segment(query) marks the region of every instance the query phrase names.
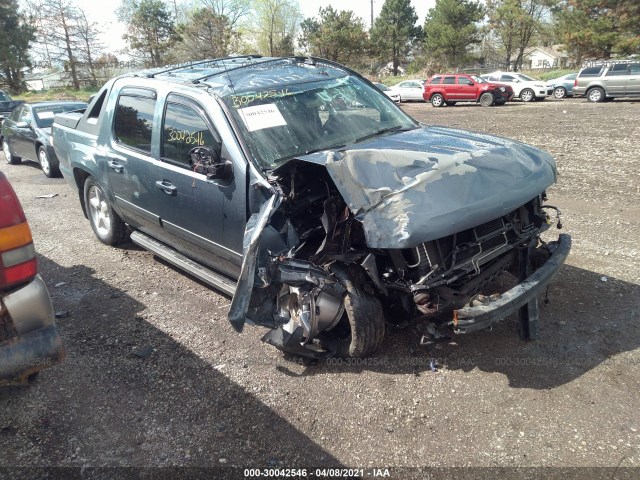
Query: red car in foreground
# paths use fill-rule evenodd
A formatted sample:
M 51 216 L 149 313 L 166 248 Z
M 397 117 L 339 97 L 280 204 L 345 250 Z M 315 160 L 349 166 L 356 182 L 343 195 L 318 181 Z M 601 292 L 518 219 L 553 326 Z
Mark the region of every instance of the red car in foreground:
M 512 87 L 506 85 L 489 82 L 486 80 L 473 75 L 461 74 L 439 74 L 431 77 L 427 82 L 424 87 L 423 97 L 425 101 L 430 102 L 435 107 L 440 107 L 446 104 L 450 106 L 454 105 L 458 102 L 472 102 L 479 103 L 483 106 L 502 105 L 512 98 L 514 94 Z

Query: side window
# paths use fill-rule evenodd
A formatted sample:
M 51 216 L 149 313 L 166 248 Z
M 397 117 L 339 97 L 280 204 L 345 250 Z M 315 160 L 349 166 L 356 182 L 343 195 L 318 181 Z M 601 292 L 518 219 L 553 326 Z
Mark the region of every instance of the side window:
M 640 74 L 640 63 L 634 63 L 630 64 L 630 73 L 633 74 Z
M 514 77 L 511 75 L 509 75 L 503 74 L 500 79 L 500 81 L 507 82 L 511 82 L 515 81 L 515 77 Z
M 32 120 L 32 118 L 30 110 L 26 105 L 25 107 L 23 107 L 21 112 L 20 115 L 19 121 L 28 123 L 30 124 Z
M 442 84 L 447 85 L 455 84 L 455 77 L 453 76 L 445 76 L 443 80 Z
M 116 108 L 114 123 L 114 133 L 116 141 L 123 144 L 145 152 L 151 152 L 151 142 L 154 113 L 156 102 L 156 93 L 149 90 L 137 89 L 123 89 L 120 94 Z
M 627 64 L 614 64 L 609 70 L 606 74 L 606 76 L 612 76 L 627 75 L 629 72 L 629 65 Z
M 603 67 L 602 66 L 599 66 L 595 67 L 589 67 L 585 68 L 579 73 L 579 77 L 595 77 L 599 76 L 601 71 Z
M 23 111 L 28 107 L 25 106 L 18 106 L 14 108 L 10 117 L 11 119 L 12 120 L 17 122 L 21 116 Z
M 464 77 L 459 77 L 458 80 L 459 84 L 462 85 L 466 85 L 470 86 L 475 84 L 474 83 L 471 79 Z
M 498 81 L 500 80 L 500 76 L 495 74 L 488 77 L 488 80 L 493 81 Z
M 162 128 L 162 158 L 186 167 L 191 168 L 189 150 L 199 146 L 206 146 L 220 154 L 220 142 L 217 135 L 212 132 L 207 123 L 196 109 L 181 103 L 173 103 L 170 98 L 166 105 Z
M 434 76 L 430 83 L 432 85 L 440 84 L 440 82 L 442 78 L 441 76 Z

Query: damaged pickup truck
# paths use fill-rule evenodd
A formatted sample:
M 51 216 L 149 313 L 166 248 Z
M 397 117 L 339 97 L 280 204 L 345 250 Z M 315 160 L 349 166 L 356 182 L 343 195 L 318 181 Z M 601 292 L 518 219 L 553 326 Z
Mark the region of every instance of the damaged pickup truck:
M 545 289 L 570 252 L 570 236 L 562 234 L 556 241 L 543 242 L 540 235 L 554 224 L 560 228 L 559 210 L 546 204 L 546 189 L 557 180 L 556 164 L 548 153 L 509 139 L 417 123 L 363 77 L 341 65 L 315 58 L 267 58 L 248 56 L 201 61 L 119 77 L 107 83 L 84 112 L 57 115 L 53 130 L 53 141 L 63 175 L 75 191 L 98 239 L 113 246 L 130 235 L 131 240 L 233 297 L 228 319 L 238 332 L 248 323 L 270 328 L 263 340 L 285 351 L 309 357 L 372 355 L 382 344 L 387 324 L 415 322 L 460 333 L 483 329 L 513 313 L 519 313 L 522 337 L 534 338 L 537 313 L 536 295 Z M 505 276 L 513 281 L 498 292 L 497 288 Z

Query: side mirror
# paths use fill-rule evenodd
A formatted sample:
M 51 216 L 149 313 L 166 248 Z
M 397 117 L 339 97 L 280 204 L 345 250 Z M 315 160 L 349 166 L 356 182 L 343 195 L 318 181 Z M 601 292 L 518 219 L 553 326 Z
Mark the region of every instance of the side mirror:
M 217 151 L 205 146 L 206 147 L 195 147 L 189 151 L 190 158 L 190 162 L 195 172 L 206 175 L 207 179 L 212 179 L 229 180 L 233 175 L 233 167 L 230 161 L 220 157 Z
M 28 122 L 20 121 L 15 124 L 15 127 L 21 129 L 30 128 L 31 126 Z

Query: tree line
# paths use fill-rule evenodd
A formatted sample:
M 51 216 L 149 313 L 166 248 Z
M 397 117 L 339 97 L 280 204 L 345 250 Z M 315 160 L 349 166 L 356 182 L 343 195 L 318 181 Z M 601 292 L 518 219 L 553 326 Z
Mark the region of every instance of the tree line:
M 312 18 L 302 18 L 298 0 L 122 0 L 116 14 L 126 26 L 127 55 L 141 66 L 152 67 L 225 56 L 234 53 L 274 56 L 315 55 L 367 72 L 388 64 L 394 75 L 404 65 L 415 71 L 423 69 L 439 70 L 491 63 L 517 69 L 522 65 L 527 47 L 534 45 L 550 46 L 560 44 L 577 65 L 587 59 L 603 59 L 640 54 L 640 2 L 623 0 L 437 0 L 421 25 L 410 0 L 385 0 L 380 13 L 370 28 L 353 11 L 322 7 Z M 24 89 L 24 72 L 38 59 L 43 64 L 62 66 L 74 87 L 79 89 L 81 82 L 98 83 L 98 69 L 117 61 L 117 54 L 101 43 L 102 27 L 88 19 L 87 12 L 71 0 L 21 0 L 0 0 L 0 81 L 13 91 Z

